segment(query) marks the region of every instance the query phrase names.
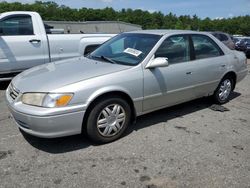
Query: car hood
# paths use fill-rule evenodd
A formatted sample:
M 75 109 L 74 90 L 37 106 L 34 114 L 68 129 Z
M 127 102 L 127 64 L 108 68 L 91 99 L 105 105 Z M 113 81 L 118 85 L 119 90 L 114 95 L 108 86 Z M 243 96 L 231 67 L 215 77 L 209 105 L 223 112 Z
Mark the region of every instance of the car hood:
M 119 71 L 125 70 L 130 68 L 130 66 L 121 65 L 117 64 L 113 64 L 106 62 L 93 60 L 83 57 L 77 58 L 69 59 L 61 61 L 49 63 L 42 65 L 34 67 L 23 72 L 15 77 L 12 82 L 15 87 L 22 92 L 49 92 L 64 86 L 81 81 L 108 74 Z

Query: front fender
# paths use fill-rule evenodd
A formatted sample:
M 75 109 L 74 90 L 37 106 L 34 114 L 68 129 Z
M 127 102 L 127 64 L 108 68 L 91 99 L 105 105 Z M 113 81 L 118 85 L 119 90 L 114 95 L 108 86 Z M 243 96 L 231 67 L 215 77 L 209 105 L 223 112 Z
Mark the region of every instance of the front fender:
M 106 86 L 108 87 L 104 87 L 97 90 L 88 97 L 87 102 L 87 106 L 97 98 L 102 95 L 107 94 L 105 93 L 116 92 L 121 92 L 127 95 L 133 100 L 129 92 L 129 90 L 128 92 L 125 88 L 118 86 Z

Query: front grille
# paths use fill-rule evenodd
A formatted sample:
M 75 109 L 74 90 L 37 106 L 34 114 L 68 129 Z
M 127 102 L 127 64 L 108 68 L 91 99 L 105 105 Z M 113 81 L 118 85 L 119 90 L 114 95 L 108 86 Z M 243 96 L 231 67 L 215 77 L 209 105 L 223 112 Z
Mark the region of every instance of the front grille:
M 20 92 L 14 87 L 12 83 L 11 83 L 9 87 L 9 96 L 14 100 L 17 98 Z

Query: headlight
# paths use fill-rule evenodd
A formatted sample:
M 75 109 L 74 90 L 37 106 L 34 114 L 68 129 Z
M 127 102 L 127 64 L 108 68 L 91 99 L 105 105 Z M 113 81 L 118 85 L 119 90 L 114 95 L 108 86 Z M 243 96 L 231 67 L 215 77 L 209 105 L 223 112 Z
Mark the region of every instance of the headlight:
M 23 94 L 21 99 L 24 104 L 32 105 L 37 106 L 43 106 L 43 101 L 46 95 L 46 93 L 27 93 Z
M 48 93 L 26 93 L 24 94 L 23 94 L 21 99 L 22 103 L 35 106 L 46 107 L 50 108 L 57 107 L 61 107 L 65 106 L 69 103 L 73 96 L 73 94 L 66 94 Z

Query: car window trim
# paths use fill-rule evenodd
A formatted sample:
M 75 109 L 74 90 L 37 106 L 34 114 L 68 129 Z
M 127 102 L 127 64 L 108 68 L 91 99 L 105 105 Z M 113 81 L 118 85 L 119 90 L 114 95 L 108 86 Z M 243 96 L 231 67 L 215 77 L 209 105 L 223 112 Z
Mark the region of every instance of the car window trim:
M 192 37 L 189 33 L 188 35 L 189 41 L 190 55 L 190 61 L 192 61 L 196 59 L 195 55 L 195 51 L 193 42 Z

